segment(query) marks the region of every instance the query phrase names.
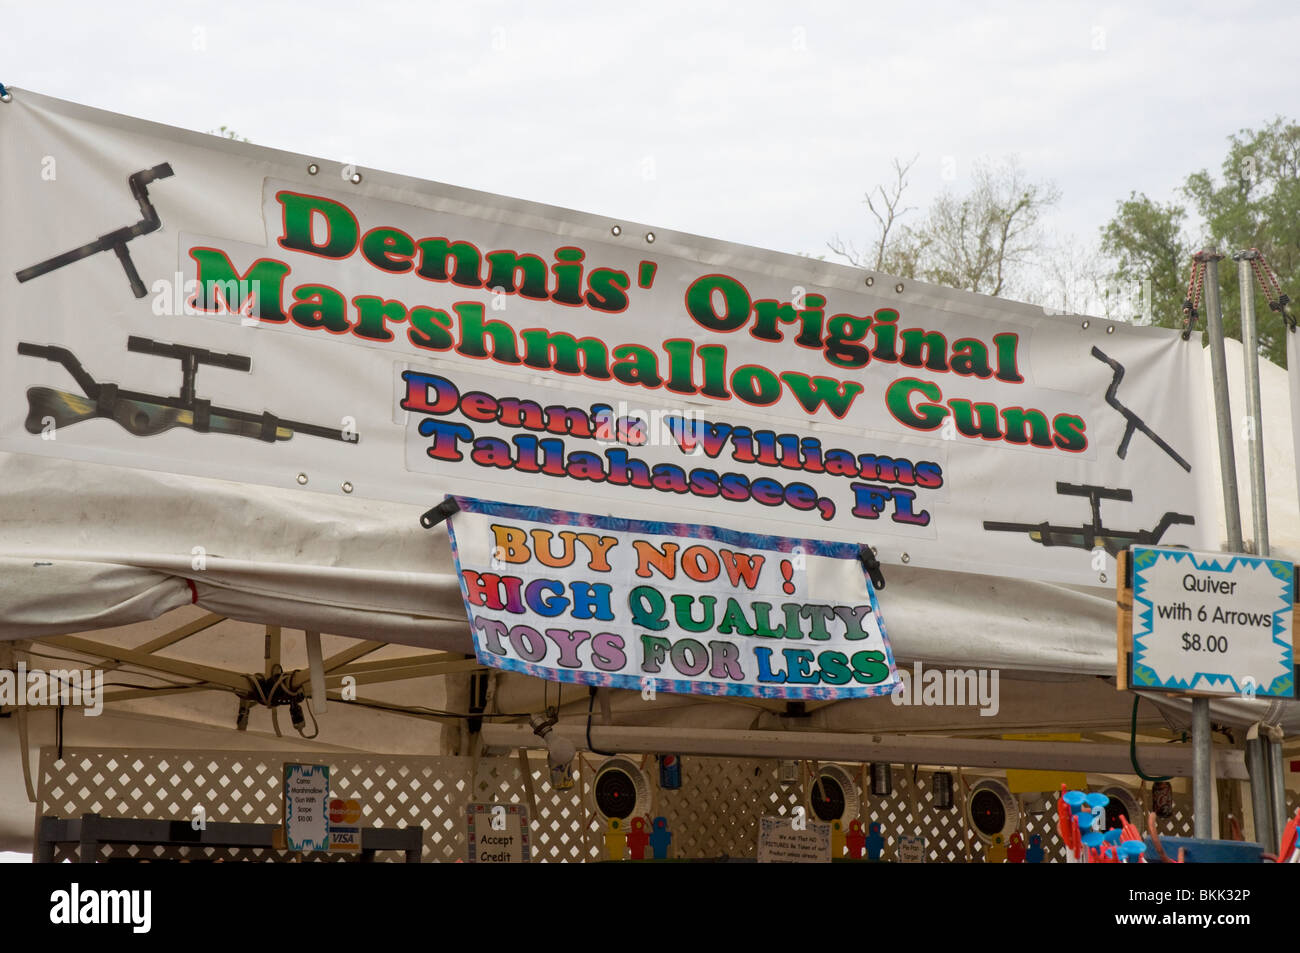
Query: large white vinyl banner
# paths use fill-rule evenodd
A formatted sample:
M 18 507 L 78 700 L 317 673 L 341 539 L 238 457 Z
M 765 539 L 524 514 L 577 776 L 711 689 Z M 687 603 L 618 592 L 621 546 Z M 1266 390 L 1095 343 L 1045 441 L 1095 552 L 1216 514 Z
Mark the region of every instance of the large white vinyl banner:
M 453 493 L 522 505 L 875 545 L 883 562 L 1097 585 L 1112 579 L 1114 553 L 1131 544 L 1215 547 L 1199 346 L 1172 332 L 1071 316 L 811 260 L 269 150 L 89 110 L 19 91 L 0 110 L 0 450 L 430 505 Z

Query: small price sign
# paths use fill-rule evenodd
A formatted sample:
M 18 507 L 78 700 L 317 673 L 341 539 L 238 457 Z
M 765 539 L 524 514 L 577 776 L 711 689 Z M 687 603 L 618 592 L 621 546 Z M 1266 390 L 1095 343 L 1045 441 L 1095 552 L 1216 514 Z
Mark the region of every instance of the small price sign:
M 1134 547 L 1128 555 L 1132 571 L 1132 590 L 1127 589 L 1121 572 L 1120 612 L 1131 628 L 1131 641 L 1127 641 L 1121 623 L 1121 644 L 1126 650 L 1128 687 L 1199 695 L 1295 698 L 1292 622 L 1295 593 L 1294 567 L 1291 561 L 1238 554 L 1200 553 L 1181 549 Z

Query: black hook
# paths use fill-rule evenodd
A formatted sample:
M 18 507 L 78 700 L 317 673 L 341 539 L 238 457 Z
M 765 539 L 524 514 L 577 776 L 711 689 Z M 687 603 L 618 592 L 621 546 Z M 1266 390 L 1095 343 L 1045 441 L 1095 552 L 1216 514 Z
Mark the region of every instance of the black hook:
M 868 574 L 875 590 L 883 590 L 886 585 L 880 562 L 870 545 L 863 544 L 859 546 L 858 558 L 864 569 Z
M 427 529 L 432 529 L 460 510 L 460 506 L 454 497 L 448 496 L 440 503 L 421 515 L 420 520 L 421 525 Z

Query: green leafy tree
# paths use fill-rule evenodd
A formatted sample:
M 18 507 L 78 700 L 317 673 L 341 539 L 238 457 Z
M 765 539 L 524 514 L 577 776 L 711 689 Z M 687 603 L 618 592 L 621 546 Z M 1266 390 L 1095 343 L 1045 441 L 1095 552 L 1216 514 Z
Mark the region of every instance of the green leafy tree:
M 1255 130 L 1245 129 L 1229 137 L 1229 147 L 1217 176 L 1205 169 L 1189 175 L 1179 191 L 1180 200 L 1162 204 L 1138 193 L 1119 203 L 1115 216 L 1102 230 L 1102 251 L 1114 264 L 1112 276 L 1117 281 L 1150 280 L 1154 299 L 1153 317 L 1156 325 L 1182 327 L 1182 306 L 1194 251 L 1213 244 L 1225 257 L 1219 268 L 1226 335 L 1241 339 L 1239 268 L 1231 256 L 1244 249 L 1257 248 L 1276 273 L 1283 292 L 1300 298 L 1300 124 L 1279 117 Z M 1284 325 L 1280 316 L 1266 307 L 1266 298 L 1255 288 L 1261 354 L 1276 363 L 1285 363 Z M 1194 236 L 1183 225 L 1190 211 L 1200 220 Z
M 1108 296 L 1119 297 L 1124 286 L 1141 288 L 1138 295 L 1127 295 L 1130 299 L 1141 297 L 1144 305 L 1148 304 L 1153 324 L 1169 327 L 1181 327 L 1183 320 L 1182 306 L 1194 247 L 1191 238 L 1185 234 L 1186 208 L 1173 202 L 1161 204 L 1140 193 L 1131 193 L 1128 199 L 1119 203 L 1115 218 L 1101 229 L 1101 253 L 1114 263 Z M 1116 317 L 1132 319 L 1137 315 L 1121 314 Z

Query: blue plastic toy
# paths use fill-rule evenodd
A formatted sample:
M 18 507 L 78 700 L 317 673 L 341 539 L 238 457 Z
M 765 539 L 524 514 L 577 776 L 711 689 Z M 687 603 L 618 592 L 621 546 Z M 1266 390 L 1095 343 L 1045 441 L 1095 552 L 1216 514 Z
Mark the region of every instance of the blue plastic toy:
M 866 849 L 869 861 L 879 861 L 885 846 L 885 839 L 881 833 L 881 825 L 878 821 L 870 824 L 870 832 L 866 839 Z
M 655 818 L 653 822 L 653 831 L 648 839 L 655 859 L 667 859 L 668 851 L 672 838 L 672 834 L 667 828 L 667 822 L 665 817 L 661 816 Z
M 1042 845 L 1042 840 L 1040 835 L 1035 834 L 1030 837 L 1030 844 L 1026 851 L 1025 863 L 1043 863 L 1045 856 L 1045 851 Z

